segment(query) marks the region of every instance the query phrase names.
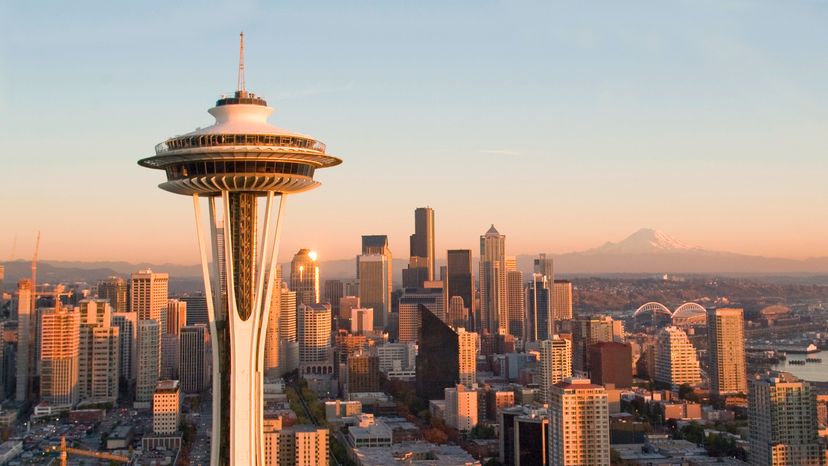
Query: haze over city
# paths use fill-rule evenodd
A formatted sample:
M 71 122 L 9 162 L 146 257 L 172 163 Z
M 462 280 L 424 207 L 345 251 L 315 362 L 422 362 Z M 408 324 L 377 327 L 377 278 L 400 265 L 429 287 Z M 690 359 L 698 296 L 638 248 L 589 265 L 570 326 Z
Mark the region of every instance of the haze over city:
M 278 126 L 315 135 L 346 163 L 317 177 L 325 187 L 292 199 L 279 259 L 286 262 L 301 246 L 317 249 L 322 260 L 353 258 L 362 234 L 388 234 L 393 253 L 405 257 L 414 207 L 429 205 L 437 211 L 437 255 L 450 248 L 475 248 L 477 239 L 493 222 L 508 239 L 509 254 L 579 251 L 620 240 L 645 226 L 660 229 L 685 243 L 706 249 L 785 258 L 828 256 L 828 186 L 825 182 L 828 62 L 813 58 L 828 38 L 824 2 L 685 2 L 572 4 L 536 2 L 333 4 L 296 3 L 144 4 L 4 3 L 0 8 L 3 43 L 0 53 L 0 121 L 4 179 L 0 186 L 0 259 L 29 258 L 38 231 L 42 232 L 41 257 L 48 260 L 100 260 L 192 264 L 198 262 L 189 202 L 148 187 L 160 182 L 158 175 L 134 165 L 164 139 L 211 123 L 205 109 L 235 85 L 236 35 L 242 29 L 248 36 L 247 84 L 277 109 L 271 121 Z

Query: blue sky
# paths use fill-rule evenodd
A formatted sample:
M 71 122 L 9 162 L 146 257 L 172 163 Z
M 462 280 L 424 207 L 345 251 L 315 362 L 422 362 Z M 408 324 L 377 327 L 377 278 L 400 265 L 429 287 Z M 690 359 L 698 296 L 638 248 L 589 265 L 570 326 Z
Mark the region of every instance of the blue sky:
M 317 137 L 345 161 L 342 166 L 316 173 L 322 188 L 290 199 L 281 256 L 288 257 L 301 247 L 317 248 L 322 259 L 349 258 L 358 252 L 360 233 L 388 233 L 395 256 L 405 259 L 415 206 L 431 205 L 437 212 L 438 250 L 477 247 L 477 238 L 493 222 L 507 237 L 509 254 L 577 251 L 622 238 L 641 227 L 660 228 L 689 244 L 744 253 L 796 257 L 828 255 L 828 164 L 825 160 L 828 116 L 828 3 L 821 1 L 701 1 L 595 2 L 6 2 L 0 5 L 0 237 L 0 260 L 6 259 L 16 236 L 16 257 L 28 257 L 37 231 L 43 231 L 42 257 L 61 259 L 197 262 L 191 206 L 188 199 L 159 191 L 162 174 L 134 164 L 167 137 L 211 124 L 207 111 L 219 94 L 235 89 L 239 30 L 246 33 L 247 86 L 276 108 L 273 124 Z

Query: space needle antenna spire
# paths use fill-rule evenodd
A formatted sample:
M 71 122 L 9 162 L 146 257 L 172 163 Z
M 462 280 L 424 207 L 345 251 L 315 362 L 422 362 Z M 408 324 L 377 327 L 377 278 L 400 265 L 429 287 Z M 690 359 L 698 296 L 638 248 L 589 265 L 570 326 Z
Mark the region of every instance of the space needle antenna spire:
M 244 35 L 242 31 L 240 34 L 239 58 L 239 62 L 237 82 L 237 92 L 243 96 L 246 94 L 246 89 L 244 71 Z

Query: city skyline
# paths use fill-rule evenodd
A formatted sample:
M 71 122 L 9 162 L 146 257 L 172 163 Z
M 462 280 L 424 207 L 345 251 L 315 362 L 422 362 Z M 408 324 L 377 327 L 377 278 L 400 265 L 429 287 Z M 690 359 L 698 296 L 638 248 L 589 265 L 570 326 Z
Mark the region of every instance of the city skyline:
M 232 89 L 234 53 L 231 38 L 244 29 L 253 40 L 248 50 L 253 87 L 270 98 L 277 111 L 275 121 L 334 141 L 348 161 L 339 172 L 319 176 L 329 189 L 307 194 L 288 215 L 292 224 L 306 224 L 340 211 L 351 215 L 335 239 L 325 231 L 285 231 L 280 263 L 301 247 L 312 247 L 328 258 L 352 257 L 362 234 L 387 234 L 396 256 L 404 257 L 412 228 L 411 209 L 427 205 L 436 210 L 436 256 L 448 249 L 473 248 L 476 237 L 492 222 L 509 238 L 510 254 L 586 250 L 650 225 L 708 249 L 793 258 L 828 256 L 827 218 L 813 214 L 828 207 L 828 187 L 821 181 L 826 92 L 821 86 L 828 69 L 799 46 L 824 42 L 825 7 L 814 2 L 709 4 L 693 2 L 654 7 L 606 5 L 596 14 L 587 6 L 487 4 L 461 14 L 458 6 L 419 8 L 402 5 L 337 7 L 295 4 L 283 10 L 253 3 L 240 14 L 226 15 L 180 6 L 156 15 L 136 6 L 130 15 L 109 7 L 70 8 L 54 3 L 55 16 L 43 16 L 34 5 L 4 5 L 6 46 L 0 58 L 6 66 L 0 77 L 0 102 L 14 112 L 0 112 L 0 121 L 9 133 L 0 143 L 8 175 L 0 189 L 0 212 L 7 221 L 0 234 L 0 258 L 29 258 L 37 231 L 43 231 L 42 258 L 194 263 L 199 260 L 185 203 L 142 188 L 156 179 L 131 163 L 173 128 L 189 129 L 210 124 L 202 103 Z M 83 224 L 83 211 L 106 211 L 110 220 L 91 229 L 65 227 Z M 556 199 L 554 213 L 538 216 L 527 201 L 539 196 Z M 323 65 L 332 72 L 317 76 L 287 64 L 305 61 Z M 304 17 L 313 17 L 316 32 L 297 42 Z M 451 185 L 451 189 L 414 189 L 424 178 Z M 784 28 L 781 40 L 763 34 L 771 26 Z M 285 17 L 283 28 L 268 28 L 271 15 Z M 26 181 L 35 169 L 43 181 L 35 187 Z M 188 53 L 168 54 L 170 41 Z M 779 26 L 775 20 L 783 9 L 789 21 Z M 489 193 L 494 183 L 500 187 L 498 197 Z

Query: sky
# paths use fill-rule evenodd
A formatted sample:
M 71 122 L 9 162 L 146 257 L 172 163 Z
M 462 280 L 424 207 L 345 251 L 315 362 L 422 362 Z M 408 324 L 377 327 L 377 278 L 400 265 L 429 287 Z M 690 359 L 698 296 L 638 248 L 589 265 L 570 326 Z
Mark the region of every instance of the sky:
M 416 206 L 435 208 L 438 257 L 448 248 L 479 248 L 479 237 L 493 224 L 506 236 L 509 255 L 582 250 L 622 239 L 642 227 L 659 228 L 689 245 L 741 253 L 796 258 L 828 255 L 828 59 L 828 1 L 735 0 L 538 2 L 477 1 L 272 2 L 22 2 L 0 2 L 0 260 L 30 257 L 38 230 L 42 234 L 40 258 L 56 260 L 113 260 L 186 264 L 198 262 L 191 200 L 157 189 L 164 174 L 135 164 L 165 138 L 213 123 L 206 111 L 220 94 L 235 90 L 240 30 L 246 34 L 246 85 L 276 109 L 270 123 L 316 137 L 345 162 L 341 166 L 316 172 L 321 188 L 289 198 L 280 258 L 286 260 L 302 246 L 318 250 L 321 260 L 350 258 L 359 252 L 361 234 L 388 234 L 395 257 L 406 258 Z

